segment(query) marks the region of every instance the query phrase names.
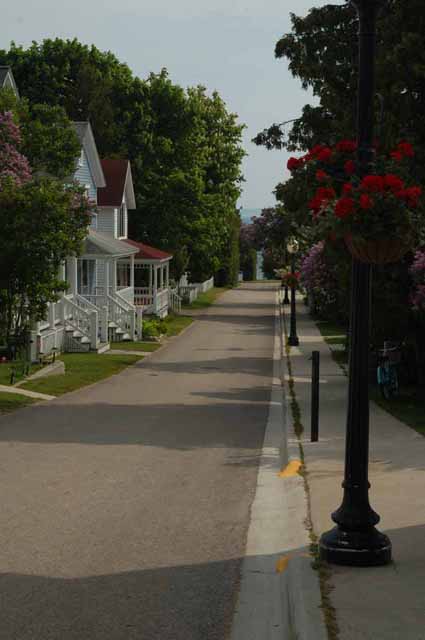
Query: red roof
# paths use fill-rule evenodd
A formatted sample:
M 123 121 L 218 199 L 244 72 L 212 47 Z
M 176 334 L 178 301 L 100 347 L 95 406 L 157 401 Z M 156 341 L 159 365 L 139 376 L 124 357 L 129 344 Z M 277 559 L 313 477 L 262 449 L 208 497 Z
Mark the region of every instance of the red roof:
M 120 207 L 123 200 L 129 161 L 124 159 L 102 159 L 101 163 L 106 182 L 106 187 L 98 189 L 98 206 L 107 206 Z
M 170 259 L 174 256 L 168 253 L 145 244 L 128 239 L 125 239 L 125 242 L 139 249 L 139 253 L 135 255 L 135 259 L 160 260 Z

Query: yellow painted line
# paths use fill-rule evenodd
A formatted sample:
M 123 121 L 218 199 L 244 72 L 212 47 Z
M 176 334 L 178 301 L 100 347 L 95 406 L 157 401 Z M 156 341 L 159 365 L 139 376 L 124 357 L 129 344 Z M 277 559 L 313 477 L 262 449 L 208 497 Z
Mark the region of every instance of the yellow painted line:
M 278 474 L 280 478 L 292 477 L 298 474 L 302 465 L 301 461 L 299 460 L 291 460 L 291 462 Z
M 288 565 L 290 558 L 289 556 L 283 556 L 277 561 L 276 568 L 276 572 L 279 573 L 283 573 L 286 569 Z

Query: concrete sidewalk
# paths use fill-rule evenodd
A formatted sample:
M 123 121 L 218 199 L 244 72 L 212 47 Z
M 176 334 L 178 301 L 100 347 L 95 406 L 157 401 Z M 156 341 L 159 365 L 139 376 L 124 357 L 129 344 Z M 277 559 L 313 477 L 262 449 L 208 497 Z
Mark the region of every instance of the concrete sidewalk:
M 388 534 L 392 542 L 394 563 L 388 567 L 368 568 L 330 567 L 330 602 L 335 611 L 338 629 L 330 637 L 342 640 L 425 640 L 425 438 L 375 405 L 371 403 L 370 420 L 371 430 L 370 453 L 370 503 L 382 518 L 378 528 Z M 314 533 L 318 536 L 334 526 L 329 515 L 341 504 L 344 463 L 346 410 L 348 380 L 334 360 L 316 325 L 308 316 L 308 309 L 299 301 L 297 308 L 300 346 L 289 349 L 296 396 L 301 412 L 301 419 L 305 430 L 302 438 L 311 502 L 311 516 Z M 309 358 L 313 349 L 321 352 L 320 416 L 320 443 L 310 443 L 311 362 Z

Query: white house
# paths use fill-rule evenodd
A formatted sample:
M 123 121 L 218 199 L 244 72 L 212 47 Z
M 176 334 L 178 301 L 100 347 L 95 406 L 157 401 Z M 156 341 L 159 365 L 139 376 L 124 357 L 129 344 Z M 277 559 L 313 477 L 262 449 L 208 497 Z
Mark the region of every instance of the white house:
M 132 340 L 141 336 L 141 321 L 143 313 L 166 317 L 170 308 L 179 312 L 181 300 L 169 287 L 169 265 L 172 255 L 145 244 L 128 239 L 128 211 L 136 208 L 130 161 L 121 159 L 106 159 L 100 160 L 91 127 L 88 122 L 75 122 L 75 126 L 81 145 L 81 149 L 73 179 L 84 186 L 90 199 L 95 202 L 97 212 L 92 218 L 81 256 L 68 258 L 61 275 L 69 284 L 69 288 L 56 303 L 49 305 L 48 317 L 37 325 L 33 334 L 33 359 L 50 352 L 54 349 L 66 351 L 108 350 L 111 341 Z

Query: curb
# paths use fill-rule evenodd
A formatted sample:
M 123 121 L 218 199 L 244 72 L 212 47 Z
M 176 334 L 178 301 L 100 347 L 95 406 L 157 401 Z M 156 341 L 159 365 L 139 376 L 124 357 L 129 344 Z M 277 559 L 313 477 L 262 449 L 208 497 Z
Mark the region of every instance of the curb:
M 305 479 L 297 473 L 293 478 L 287 479 L 291 481 L 291 486 L 286 486 L 288 497 L 288 509 L 297 513 L 297 517 L 295 523 L 292 518 L 288 523 L 293 530 L 293 534 L 300 542 L 305 549 L 305 553 L 300 553 L 293 557 L 289 563 L 287 572 L 282 575 L 282 593 L 288 609 L 287 621 L 289 638 L 299 640 L 328 640 L 328 634 L 322 608 L 322 597 L 318 573 L 312 567 L 313 557 L 310 550 L 311 541 L 309 527 L 310 518 L 309 511 L 309 500 L 306 492 Z M 281 451 L 281 458 L 283 467 L 293 461 L 302 459 L 302 444 L 296 434 L 289 400 L 286 393 L 284 383 L 284 335 L 283 329 L 284 317 L 284 310 L 279 303 L 281 336 L 282 378 L 282 383 L 284 390 L 284 440 Z
M 231 640 L 328 640 L 327 632 L 322 618 L 320 586 L 317 572 L 313 571 L 308 524 L 308 501 L 303 477 L 294 471 L 283 477 L 281 473 L 291 461 L 300 460 L 300 449 L 298 440 L 293 432 L 293 426 L 282 383 L 284 364 L 282 357 L 282 318 L 278 295 L 275 317 L 275 339 L 273 376 L 269 412 L 258 473 L 256 494 L 252 505 L 245 554 L 242 564 L 240 590 L 234 616 Z

